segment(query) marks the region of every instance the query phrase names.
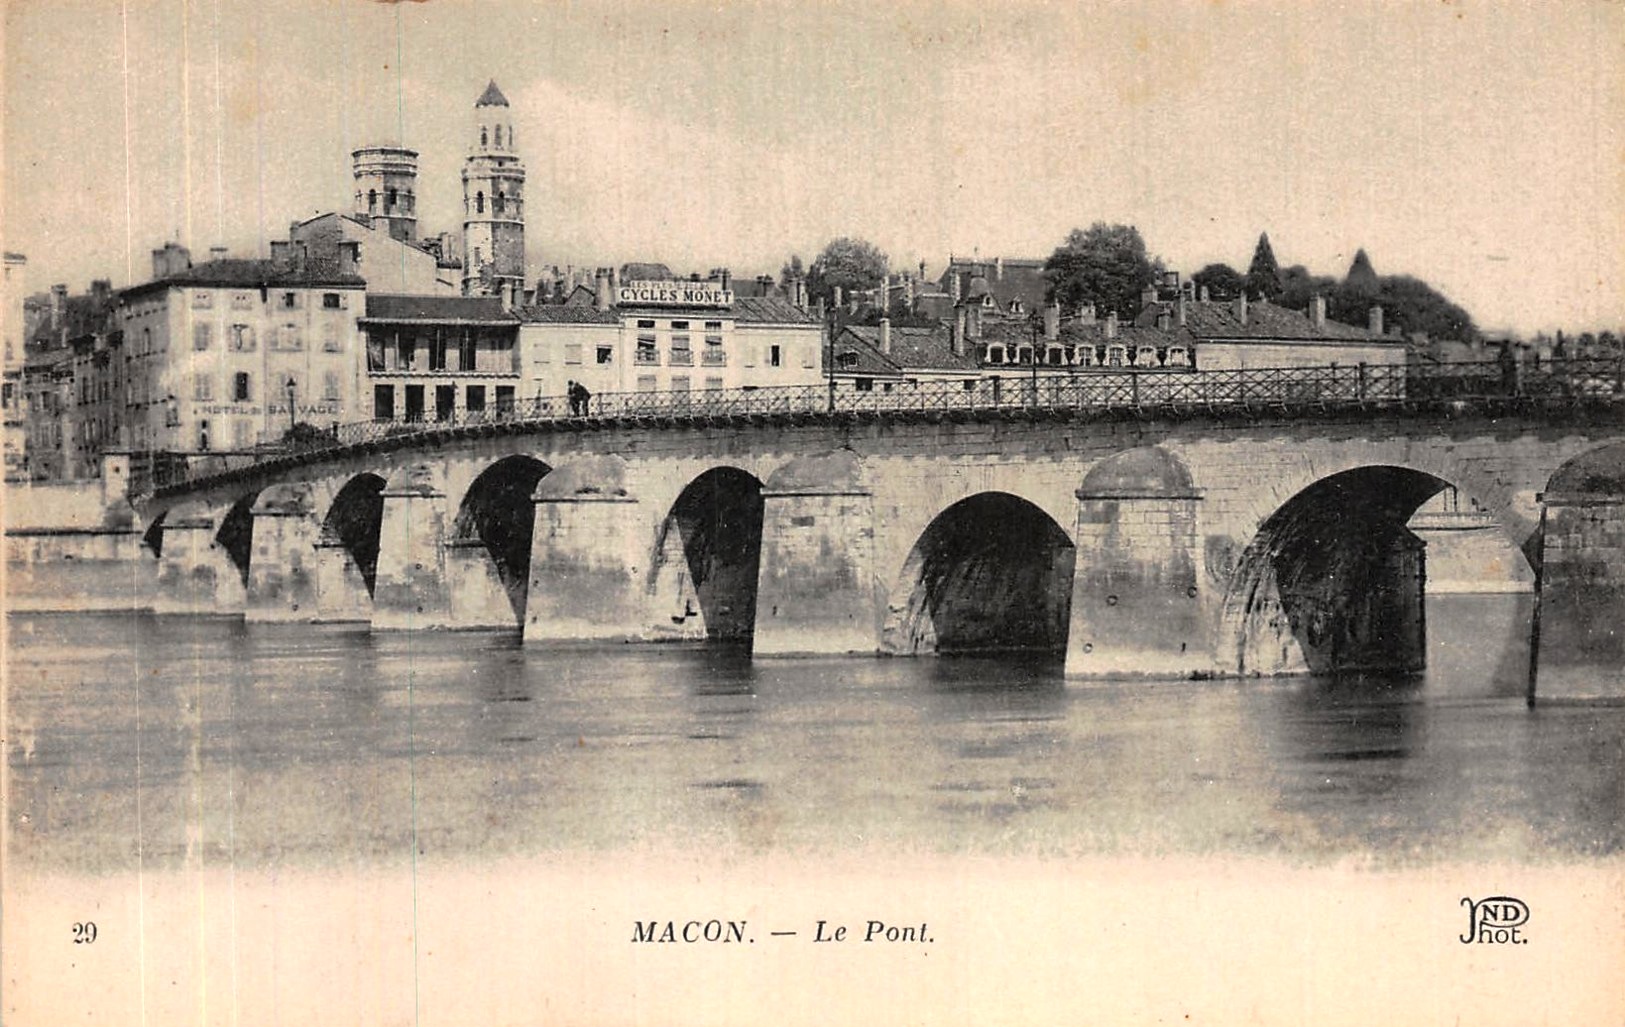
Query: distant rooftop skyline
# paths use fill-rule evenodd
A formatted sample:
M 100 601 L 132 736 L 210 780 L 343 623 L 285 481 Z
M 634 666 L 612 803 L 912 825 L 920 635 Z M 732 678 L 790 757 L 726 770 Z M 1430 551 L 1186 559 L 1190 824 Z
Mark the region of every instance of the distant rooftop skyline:
M 509 104 L 530 180 L 526 232 L 530 277 L 546 266 L 662 261 L 676 268 L 774 272 L 794 252 L 808 262 L 835 235 L 863 236 L 887 252 L 895 270 L 926 262 L 935 277 L 951 254 L 1043 258 L 1073 229 L 1100 220 L 1137 224 L 1152 251 L 1186 275 L 1215 260 L 1244 270 L 1259 231 L 1268 231 L 1280 263 L 1340 277 L 1363 246 L 1380 273 L 1421 275 L 1492 330 L 1576 329 L 1625 323 L 1625 177 L 1617 172 L 1625 114 L 1625 8 L 1596 2 L 1537 9 L 1507 4 L 1383 6 L 1169 3 L 1129 8 L 945 4 L 864 7 L 769 3 L 732 13 L 704 5 L 420 4 L 327 5 L 297 0 L 158 0 L 124 10 L 106 0 L 6 6 L 5 249 L 27 254 L 31 288 L 110 277 L 118 287 L 146 278 L 150 250 L 177 236 L 198 255 L 223 242 L 237 256 L 263 255 L 293 220 L 351 207 L 350 152 L 365 145 L 406 145 L 420 152 L 419 234 L 462 231 L 460 172 L 475 103 L 493 81 Z

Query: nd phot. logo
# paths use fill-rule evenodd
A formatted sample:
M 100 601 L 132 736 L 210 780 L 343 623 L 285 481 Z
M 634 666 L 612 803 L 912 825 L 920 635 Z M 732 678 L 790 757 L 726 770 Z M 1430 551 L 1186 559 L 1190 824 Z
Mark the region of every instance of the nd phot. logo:
M 1460 903 L 1467 908 L 1469 919 L 1468 931 L 1459 937 L 1463 944 L 1528 944 L 1528 938 L 1520 936 L 1520 929 L 1531 919 L 1528 905 L 1519 899 L 1508 896 L 1495 896 L 1475 901 L 1464 897 Z

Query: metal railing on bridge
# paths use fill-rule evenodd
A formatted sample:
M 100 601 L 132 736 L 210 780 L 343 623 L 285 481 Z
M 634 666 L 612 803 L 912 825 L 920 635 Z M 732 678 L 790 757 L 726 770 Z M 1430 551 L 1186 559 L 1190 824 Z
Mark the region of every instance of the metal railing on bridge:
M 1093 413 L 1130 412 L 1176 414 L 1232 412 L 1311 415 L 1349 408 L 1384 408 L 1407 403 L 1449 403 L 1568 400 L 1625 402 L 1625 357 L 1548 361 L 1535 368 L 1492 362 L 1209 370 L 1077 370 L 1070 373 L 928 381 L 869 381 L 865 389 L 849 379 L 805 385 L 689 391 L 604 393 L 590 397 L 585 414 L 574 412 L 564 397 L 538 397 L 503 406 L 418 421 L 363 421 L 310 430 L 251 454 L 179 456 L 155 464 L 146 487 L 166 488 L 192 483 L 273 459 L 319 455 L 327 451 L 398 441 L 458 429 L 513 431 L 563 422 L 581 428 L 624 425 L 677 426 L 806 415 L 975 415 L 1006 411 Z

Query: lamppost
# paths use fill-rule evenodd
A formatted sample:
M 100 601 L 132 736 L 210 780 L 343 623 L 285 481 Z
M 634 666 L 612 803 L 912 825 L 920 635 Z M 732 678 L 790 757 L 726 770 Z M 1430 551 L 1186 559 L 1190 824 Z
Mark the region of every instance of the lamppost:
M 1031 336 L 1031 345 L 1029 353 L 1029 359 L 1031 370 L 1031 381 L 1030 404 L 1035 407 L 1038 405 L 1038 344 L 1041 333 L 1041 326 L 1033 322 L 1030 326 Z

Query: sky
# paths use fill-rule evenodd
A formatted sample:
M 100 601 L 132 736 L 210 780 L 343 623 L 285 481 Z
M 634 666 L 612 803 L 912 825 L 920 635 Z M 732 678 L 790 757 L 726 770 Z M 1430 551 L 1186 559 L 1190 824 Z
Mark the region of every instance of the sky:
M 1363 246 L 1381 274 L 1415 273 L 1467 308 L 1483 328 L 1528 331 L 1625 325 L 1625 3 L 1571 0 L 1561 3 L 1324 3 L 1215 0 L 1122 4 L 914 2 L 544 2 L 310 0 L 5 0 L 2 243 L 28 256 L 28 285 L 140 282 L 150 274 L 150 250 L 168 240 L 259 255 L 293 220 L 352 205 L 351 149 L 397 143 L 420 150 L 419 231 L 460 231 L 462 169 L 476 99 L 493 78 L 510 100 L 527 180 L 527 245 L 530 268 L 662 260 L 678 271 L 776 272 L 792 252 L 810 261 L 830 238 L 853 234 L 878 244 L 898 270 L 925 261 L 934 278 L 950 254 L 1043 258 L 1074 228 L 1105 220 L 1137 225 L 1152 252 L 1186 275 L 1215 260 L 1245 269 L 1260 231 L 1268 232 L 1280 263 L 1340 277 Z

